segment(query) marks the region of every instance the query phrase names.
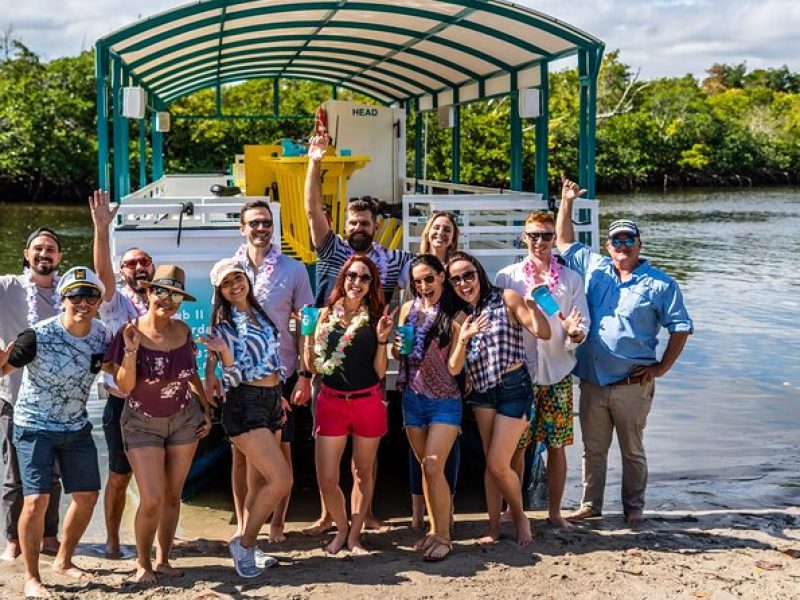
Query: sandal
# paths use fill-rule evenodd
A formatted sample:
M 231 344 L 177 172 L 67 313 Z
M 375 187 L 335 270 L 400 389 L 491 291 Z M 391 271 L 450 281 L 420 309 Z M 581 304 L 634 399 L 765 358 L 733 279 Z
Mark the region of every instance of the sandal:
M 424 553 L 428 550 L 435 540 L 435 536 L 428 533 L 425 537 L 418 540 L 413 544 L 413 549 L 417 552 Z
M 444 560 L 452 551 L 452 542 L 445 541 L 435 537 L 423 555 L 423 560 L 427 562 L 438 562 Z

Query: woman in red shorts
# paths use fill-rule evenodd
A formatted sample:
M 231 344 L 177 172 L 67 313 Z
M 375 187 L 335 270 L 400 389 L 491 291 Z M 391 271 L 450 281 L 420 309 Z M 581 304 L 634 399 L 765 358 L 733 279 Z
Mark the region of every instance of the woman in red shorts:
M 367 553 L 361 542 L 361 533 L 366 515 L 372 499 L 374 466 L 380 440 L 387 430 L 387 415 L 381 381 L 386 374 L 388 337 L 391 331 L 393 314 L 387 315 L 378 268 L 368 257 L 354 255 L 342 267 L 327 306 L 321 311 L 314 336 L 307 336 L 305 348 L 307 364 L 323 377 L 316 409 L 316 464 L 318 483 L 325 503 L 337 527 L 337 534 L 324 550 L 329 553 L 336 553 L 346 545 L 354 553 Z M 339 485 L 340 462 L 347 443 L 347 435 L 353 436 L 354 485 L 358 486 L 363 496 L 360 506 L 351 506 L 352 522 L 348 525 L 344 496 Z

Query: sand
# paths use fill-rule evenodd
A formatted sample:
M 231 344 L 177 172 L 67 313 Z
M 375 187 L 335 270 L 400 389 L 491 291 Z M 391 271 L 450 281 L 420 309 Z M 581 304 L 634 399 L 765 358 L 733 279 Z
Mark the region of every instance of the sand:
M 460 514 L 457 518 L 454 552 L 441 563 L 424 563 L 411 547 L 419 535 L 409 529 L 409 520 L 392 520 L 384 530 L 365 534 L 365 543 L 375 552 L 368 556 L 350 556 L 346 551 L 335 557 L 326 556 L 321 548 L 324 537 L 308 538 L 298 532 L 307 523 L 290 523 L 287 542 L 277 545 L 259 544 L 281 560 L 279 566 L 250 581 L 236 576 L 223 539 L 205 539 L 177 542 L 174 565 L 185 570 L 183 578 L 164 579 L 160 587 L 144 588 L 130 581 L 134 561 L 100 559 L 98 545 L 82 544 L 75 562 L 96 572 L 96 580 L 80 585 L 50 572 L 50 557 L 42 557 L 42 576 L 57 598 L 86 600 L 102 598 L 200 600 L 239 598 L 283 598 L 295 600 L 310 598 L 502 598 L 506 600 L 528 598 L 577 599 L 622 598 L 706 598 L 718 600 L 730 598 L 787 599 L 800 597 L 800 508 L 784 510 L 720 511 L 649 513 L 647 522 L 634 530 L 625 525 L 620 515 L 605 515 L 564 532 L 548 526 L 542 512 L 531 512 L 536 539 L 532 547 L 518 547 L 509 528 L 499 542 L 489 547 L 477 547 L 474 542 L 486 523 L 483 514 Z M 22 563 L 0 565 L 0 598 L 22 598 Z

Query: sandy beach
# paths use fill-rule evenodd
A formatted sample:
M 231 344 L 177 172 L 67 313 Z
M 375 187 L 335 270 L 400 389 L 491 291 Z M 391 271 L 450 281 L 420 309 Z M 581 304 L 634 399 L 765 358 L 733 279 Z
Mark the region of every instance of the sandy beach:
M 162 587 L 144 588 L 129 580 L 134 568 L 133 559 L 112 561 L 99 557 L 99 545 L 82 544 L 76 562 L 97 572 L 96 580 L 80 585 L 53 574 L 49 568 L 52 558 L 42 557 L 43 579 L 60 599 L 130 598 L 140 600 L 169 597 L 178 600 L 205 600 L 239 598 L 283 598 L 295 600 L 310 598 L 527 598 L 577 599 L 614 598 L 732 598 L 785 599 L 800 598 L 800 508 L 782 510 L 673 512 L 649 514 L 646 524 L 634 530 L 626 526 L 620 515 L 608 514 L 564 532 L 548 526 L 541 512 L 528 513 L 534 518 L 535 543 L 523 549 L 513 539 L 510 527 L 493 547 L 478 547 L 473 543 L 486 523 L 484 514 L 458 514 L 453 555 L 441 563 L 424 563 L 411 547 L 418 534 L 410 530 L 408 520 L 391 520 L 383 531 L 367 533 L 364 540 L 374 552 L 369 556 L 350 556 L 346 551 L 335 557 L 325 556 L 320 545 L 325 537 L 309 538 L 298 533 L 305 523 L 291 523 L 286 543 L 269 546 L 264 539 L 260 545 L 280 559 L 280 565 L 253 581 L 236 576 L 223 539 L 204 539 L 177 542 L 175 566 L 185 570 L 184 577 L 163 580 Z M 0 567 L 0 598 L 21 598 L 22 585 L 21 560 Z

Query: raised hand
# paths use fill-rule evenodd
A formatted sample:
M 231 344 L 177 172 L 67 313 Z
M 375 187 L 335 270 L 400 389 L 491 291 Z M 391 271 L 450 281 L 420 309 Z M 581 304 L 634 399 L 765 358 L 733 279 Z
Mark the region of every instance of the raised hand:
M 376 334 L 380 343 L 386 342 L 393 326 L 394 316 L 399 308 L 397 307 L 390 313 L 388 313 L 388 305 L 384 310 L 383 314 L 376 326 Z
M 125 345 L 125 350 L 134 351 L 138 350 L 142 337 L 141 333 L 135 325 L 129 320 L 125 326 L 123 333 L 123 338 Z
M 98 229 L 107 229 L 114 220 L 119 209 L 119 203 L 112 209 L 110 205 L 110 196 L 108 191 L 98 189 L 94 191 L 93 195 L 89 197 L 88 201 L 93 222 Z
M 197 342 L 206 346 L 206 348 L 212 351 L 217 352 L 222 352 L 228 348 L 227 344 L 225 342 L 221 337 L 210 334 L 207 336 L 198 336 L 196 339 Z
M 562 201 L 573 201 L 580 197 L 584 196 L 588 191 L 584 189 L 580 189 L 578 184 L 568 179 L 563 175 L 561 176 L 562 186 L 561 197 Z
M 489 329 L 489 319 L 487 315 L 482 313 L 476 317 L 471 315 L 466 318 L 461 327 L 459 334 L 459 340 L 465 342 L 469 340 L 480 333 L 486 333 Z
M 328 147 L 330 138 L 328 133 L 326 132 L 321 135 L 314 135 L 309 140 L 308 157 L 313 161 L 320 162 L 325 155 Z
M 2 368 L 7 362 L 9 358 L 14 346 L 14 342 L 12 342 L 4 349 L 2 348 L 2 344 L 0 344 L 0 368 Z
M 574 307 L 570 314 L 562 320 L 562 326 L 570 338 L 578 338 L 584 334 L 580 326 L 583 324 L 583 316 L 576 306 Z

